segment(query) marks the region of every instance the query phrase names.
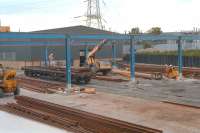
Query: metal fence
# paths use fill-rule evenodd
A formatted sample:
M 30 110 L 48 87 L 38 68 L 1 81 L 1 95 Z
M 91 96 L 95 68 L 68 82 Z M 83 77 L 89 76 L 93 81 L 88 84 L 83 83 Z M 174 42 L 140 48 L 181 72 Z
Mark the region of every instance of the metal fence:
M 169 64 L 177 66 L 178 64 L 178 56 L 174 55 L 151 55 L 137 54 L 136 57 L 136 63 L 142 63 L 151 64 L 155 64 L 162 65 Z M 183 66 L 186 67 L 200 67 L 200 57 L 187 56 L 183 56 Z

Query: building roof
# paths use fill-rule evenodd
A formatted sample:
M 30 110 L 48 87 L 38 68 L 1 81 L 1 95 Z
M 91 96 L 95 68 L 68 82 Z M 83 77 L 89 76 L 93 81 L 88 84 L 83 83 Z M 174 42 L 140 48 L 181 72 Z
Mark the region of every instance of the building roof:
M 78 26 L 66 27 L 51 29 L 37 31 L 33 31 L 33 32 L 38 33 L 56 33 L 61 34 L 76 35 L 89 35 L 104 34 L 119 34 L 121 33 L 112 32 L 104 30 L 93 28 L 80 25 Z

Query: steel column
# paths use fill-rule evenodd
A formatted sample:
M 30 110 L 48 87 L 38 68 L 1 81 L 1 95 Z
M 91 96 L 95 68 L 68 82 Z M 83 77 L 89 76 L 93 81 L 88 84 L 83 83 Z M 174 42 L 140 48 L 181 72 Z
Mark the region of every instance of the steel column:
M 47 67 L 48 63 L 48 48 L 49 47 L 45 46 L 45 61 L 44 59 L 45 63 L 45 67 Z
M 116 50 L 116 46 L 115 42 L 113 42 L 112 47 L 112 66 L 113 68 L 116 67 L 116 55 L 117 57 L 116 53 L 117 51 Z
M 135 42 L 133 38 L 131 38 L 130 43 L 130 63 L 131 77 L 131 81 L 135 81 Z
M 88 49 L 88 44 L 87 46 L 86 44 L 84 53 L 85 55 L 85 64 L 87 64 L 87 58 L 89 50 Z
M 183 54 L 182 51 L 183 53 L 182 48 L 181 38 L 180 36 L 177 42 L 178 44 L 178 60 L 179 74 L 179 79 L 182 79 L 182 72 L 183 60 L 183 56 L 182 58 Z
M 66 67 L 66 90 L 65 90 L 67 94 L 70 94 L 71 88 L 71 49 L 70 44 L 71 46 L 71 41 L 67 36 L 65 39 L 65 53 Z

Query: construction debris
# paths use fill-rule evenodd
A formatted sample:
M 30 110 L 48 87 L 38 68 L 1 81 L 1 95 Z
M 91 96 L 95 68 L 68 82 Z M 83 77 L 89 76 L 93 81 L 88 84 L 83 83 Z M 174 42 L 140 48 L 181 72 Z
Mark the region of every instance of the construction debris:
M 145 64 L 137 63 L 135 66 L 135 68 L 136 72 L 147 73 L 153 73 L 157 72 L 158 73 L 165 74 L 166 70 L 166 65 L 161 65 L 149 64 Z M 200 68 L 194 67 L 184 67 L 182 68 L 183 70 L 183 76 L 197 79 L 200 79 Z M 126 68 L 126 70 L 130 70 L 129 67 L 130 69 L 130 65 L 126 64 L 119 63 L 120 66 L 124 68 Z M 173 67 L 177 70 L 178 70 L 178 67 L 176 66 Z
M 92 94 L 96 94 L 96 89 L 94 88 L 82 88 L 81 91 L 83 93 Z

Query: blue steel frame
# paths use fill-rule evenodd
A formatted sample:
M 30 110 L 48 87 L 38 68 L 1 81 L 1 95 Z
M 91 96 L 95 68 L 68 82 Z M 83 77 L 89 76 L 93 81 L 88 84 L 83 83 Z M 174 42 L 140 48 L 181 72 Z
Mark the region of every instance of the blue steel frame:
M 66 35 L 65 42 L 65 49 L 66 53 L 65 51 L 66 66 L 66 79 L 67 83 L 66 84 L 66 89 L 67 87 L 66 93 L 69 94 L 71 89 L 71 39 L 67 36 Z
M 182 40 L 180 36 L 178 40 L 177 39 L 178 49 L 178 64 L 179 68 L 178 66 L 179 70 L 179 79 L 182 79 L 182 72 L 183 60 L 183 56 L 182 58 L 183 54 L 182 43 L 181 42 Z
M 45 65 L 47 68 L 48 62 L 48 48 L 49 47 L 45 46 L 45 58 L 44 56 L 45 60 L 43 61 L 45 61 Z
M 113 68 L 116 67 L 116 57 L 117 55 L 116 44 L 113 43 L 112 46 L 112 66 Z
M 0 39 L 18 39 L 20 40 L 14 42 L 10 41 L 0 41 L 0 46 L 33 46 L 31 45 L 38 46 L 44 46 L 46 47 L 45 52 L 45 64 L 47 64 L 48 56 L 48 51 L 47 46 L 52 46 L 65 45 L 66 56 L 65 61 L 66 59 L 66 87 L 69 91 L 71 88 L 71 48 L 70 48 L 72 39 L 73 40 L 81 40 L 88 39 L 101 40 L 105 39 L 116 40 L 129 40 L 131 36 L 127 35 L 79 35 L 81 36 L 77 35 L 68 36 L 60 34 L 46 34 L 28 33 L 0 33 Z M 49 42 L 47 43 L 43 41 L 31 42 L 30 39 L 64 39 L 64 43 L 60 42 Z M 22 41 L 19 39 L 24 39 L 26 40 Z M 66 91 L 67 93 L 67 90 Z
M 84 56 L 87 57 L 88 56 L 89 48 L 88 50 L 88 45 L 85 45 Z
M 70 48 L 72 39 L 73 40 L 83 40 L 87 39 L 94 40 L 101 40 L 105 39 L 114 40 L 128 40 L 131 42 L 131 46 L 130 50 L 131 54 L 131 80 L 135 80 L 135 43 L 141 41 L 153 40 L 151 41 L 160 40 L 178 40 L 178 47 L 179 73 L 182 74 L 182 47 L 181 40 L 200 40 L 200 36 L 196 35 L 174 35 L 170 34 L 150 35 L 145 34 L 141 35 L 74 35 L 68 36 L 60 34 L 45 34 L 25 33 L 0 33 L 0 39 L 27 39 L 27 41 L 15 41 L 17 42 L 0 41 L 0 46 L 32 46 L 30 45 L 39 46 L 50 46 L 65 45 L 66 55 L 66 86 L 69 90 L 71 87 L 71 48 Z M 60 42 L 48 42 L 46 45 L 44 41 L 38 42 L 30 42 L 29 38 L 30 39 L 65 39 L 64 43 Z
M 144 35 L 135 35 L 134 38 L 135 41 L 149 41 L 164 40 L 176 40 L 178 45 L 178 65 L 179 75 L 179 79 L 182 79 L 182 71 L 183 63 L 182 52 L 183 54 L 182 43 L 180 43 L 184 40 L 200 40 L 200 36 L 196 35 L 176 35 L 168 34 L 152 35 L 146 34 Z M 131 78 L 133 78 L 132 75 Z
M 130 58 L 131 62 L 130 63 L 131 77 L 131 81 L 135 81 L 135 50 L 136 52 L 135 46 L 135 42 L 134 38 L 131 38 L 130 43 Z
M 45 65 L 47 65 L 48 57 L 48 50 L 47 46 L 61 46 L 65 45 L 66 55 L 66 85 L 67 89 L 71 89 L 71 65 L 70 44 L 70 40 L 69 36 L 67 36 L 60 34 L 45 34 L 27 33 L 0 33 L 0 39 L 18 39 L 18 41 L 4 41 L 6 40 L 0 41 L 0 46 L 45 46 L 45 53 L 44 51 L 45 59 Z M 61 42 L 49 42 L 43 41 L 31 42 L 30 38 L 31 39 L 61 39 L 65 41 Z M 22 40 L 24 41 L 21 41 Z

